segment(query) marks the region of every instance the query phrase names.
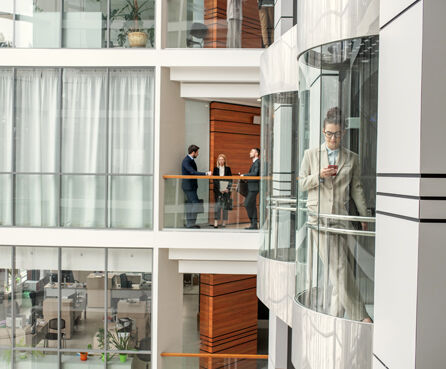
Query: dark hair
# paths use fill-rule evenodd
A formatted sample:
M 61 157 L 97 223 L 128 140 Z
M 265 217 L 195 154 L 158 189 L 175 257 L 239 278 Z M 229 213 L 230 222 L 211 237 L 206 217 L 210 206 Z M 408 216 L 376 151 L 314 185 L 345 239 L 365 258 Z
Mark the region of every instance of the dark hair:
M 255 149 L 257 153 L 260 157 L 260 148 L 255 147 L 256 148 L 253 148 L 254 151 Z
M 333 107 L 328 110 L 325 120 L 324 118 L 324 129 L 327 124 L 332 124 L 341 126 L 342 130 L 344 127 L 344 121 L 343 119 L 341 110 L 337 107 Z
M 193 144 L 189 146 L 188 149 L 188 154 L 190 154 L 199 150 L 199 147 L 196 145 Z

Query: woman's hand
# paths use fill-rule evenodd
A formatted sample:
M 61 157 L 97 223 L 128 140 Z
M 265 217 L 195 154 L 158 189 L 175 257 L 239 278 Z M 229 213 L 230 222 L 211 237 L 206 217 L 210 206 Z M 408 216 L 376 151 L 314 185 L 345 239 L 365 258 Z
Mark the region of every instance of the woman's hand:
M 332 168 L 326 167 L 328 168 L 323 168 L 320 172 L 320 176 L 321 178 L 325 178 L 330 177 L 336 175 L 338 169 Z

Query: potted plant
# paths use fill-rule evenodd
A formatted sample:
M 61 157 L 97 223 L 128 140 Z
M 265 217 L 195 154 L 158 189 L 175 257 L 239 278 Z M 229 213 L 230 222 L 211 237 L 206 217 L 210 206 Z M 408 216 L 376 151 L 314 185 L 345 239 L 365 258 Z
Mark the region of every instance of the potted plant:
M 88 352 L 80 352 L 80 360 L 82 361 L 86 361 L 88 358 Z M 92 345 L 90 344 L 87 345 L 87 350 L 91 350 L 92 349 Z
M 98 341 L 98 347 L 102 349 L 106 348 L 105 347 L 105 330 L 102 328 L 101 327 L 96 335 L 96 337 Z M 107 331 L 107 346 L 109 346 L 111 340 L 111 336 L 109 331 Z M 111 359 L 114 356 L 110 356 L 107 352 L 107 361 Z M 105 353 L 101 354 L 102 361 L 105 361 L 105 356 L 104 354 Z
M 132 26 L 127 31 L 123 28 L 120 29 L 120 32 L 117 37 L 118 44 L 122 47 L 124 44 L 127 37 L 130 47 L 146 47 L 147 41 L 150 37 L 151 44 L 153 44 L 154 28 L 145 29 L 141 27 L 142 19 L 142 13 L 147 10 L 153 7 L 154 1 L 152 0 L 130 0 L 125 0 L 125 5 L 120 9 L 113 9 L 110 14 L 110 19 L 122 19 L 127 22 L 132 22 Z
M 115 328 L 115 332 L 110 333 L 110 341 L 113 346 L 114 346 L 116 350 L 121 351 L 125 351 L 129 350 L 130 337 L 130 333 L 120 333 Z M 120 362 L 126 362 L 127 360 L 127 354 L 125 353 L 119 354 Z

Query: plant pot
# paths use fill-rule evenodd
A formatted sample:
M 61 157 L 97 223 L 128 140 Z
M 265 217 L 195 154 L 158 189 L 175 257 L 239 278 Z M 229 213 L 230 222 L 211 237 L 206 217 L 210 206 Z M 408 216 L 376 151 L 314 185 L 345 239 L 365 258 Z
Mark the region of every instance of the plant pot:
M 127 354 L 119 354 L 119 358 L 121 363 L 125 363 L 127 360 Z
M 106 362 L 107 360 L 108 362 L 111 358 L 109 354 L 107 354 Z M 101 354 L 102 361 L 105 361 L 105 355 L 103 354 Z
M 129 32 L 128 35 L 128 40 L 130 47 L 146 47 L 148 36 L 146 33 L 142 32 Z
M 88 358 L 88 354 L 83 352 L 81 352 L 80 355 L 80 360 L 82 361 L 86 361 Z

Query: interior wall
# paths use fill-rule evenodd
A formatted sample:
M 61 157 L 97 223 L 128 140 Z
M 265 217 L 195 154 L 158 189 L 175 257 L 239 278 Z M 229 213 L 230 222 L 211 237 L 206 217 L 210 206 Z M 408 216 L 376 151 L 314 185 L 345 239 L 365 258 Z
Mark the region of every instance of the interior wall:
M 257 316 L 258 300 L 256 294 L 256 275 L 201 274 L 200 279 L 200 351 L 207 353 L 226 353 L 257 354 Z
M 249 157 L 250 150 L 255 147 L 260 147 L 260 124 L 253 124 L 253 117 L 261 114 L 259 107 L 255 107 L 217 102 L 210 102 L 210 137 L 209 160 L 209 166 L 212 171 L 216 164 L 216 159 L 220 153 L 226 154 L 228 165 L 231 169 L 233 175 L 240 173 L 247 173 L 251 165 L 251 161 Z M 228 222 L 229 224 L 238 222 L 242 223 L 249 222 L 245 209 L 237 209 L 236 204 L 242 204 L 244 200 L 236 191 L 232 195 L 234 207 L 234 211 L 230 211 Z
M 185 123 L 185 101 L 180 95 L 180 82 L 175 82 L 170 80 L 170 75 L 169 68 L 161 68 L 160 79 L 161 79 L 160 106 L 160 143 L 159 172 L 159 186 L 160 190 L 159 217 L 160 229 L 162 229 L 164 224 L 163 220 L 164 208 L 164 183 L 163 175 L 170 174 L 181 174 L 181 164 L 182 160 L 186 154 L 184 149 L 185 145 L 186 130 Z
M 209 48 L 222 48 L 226 47 L 227 24 L 226 14 L 227 0 L 204 0 L 205 14 L 204 21 L 209 30 L 204 47 Z M 259 16 L 257 2 L 255 1 L 243 1 L 242 41 L 242 48 L 261 48 L 262 46 Z

